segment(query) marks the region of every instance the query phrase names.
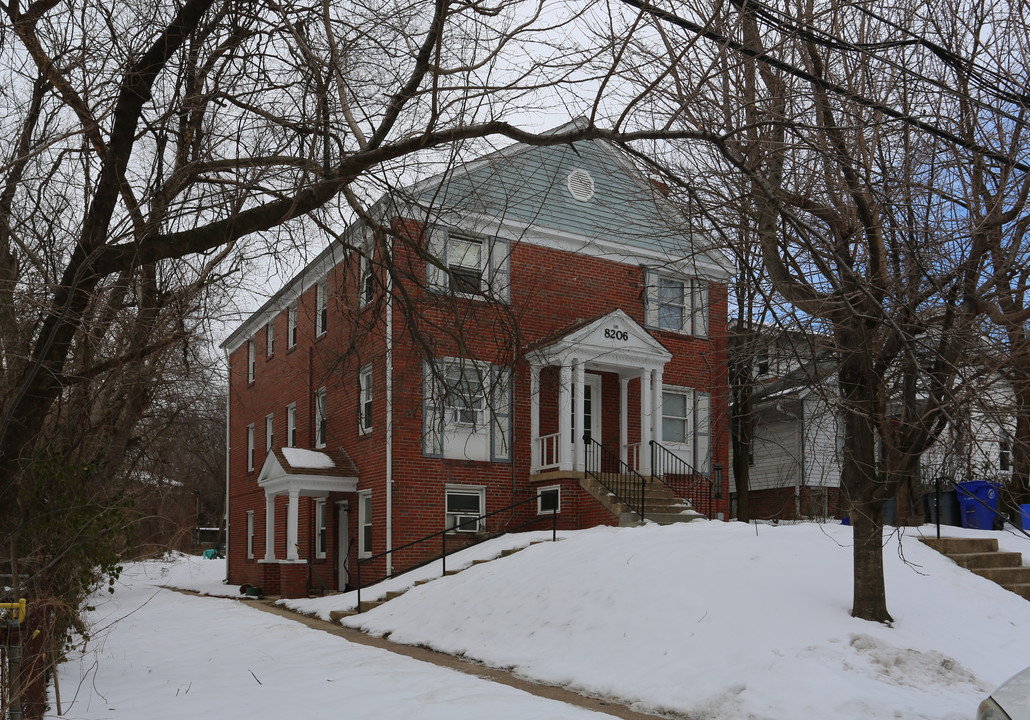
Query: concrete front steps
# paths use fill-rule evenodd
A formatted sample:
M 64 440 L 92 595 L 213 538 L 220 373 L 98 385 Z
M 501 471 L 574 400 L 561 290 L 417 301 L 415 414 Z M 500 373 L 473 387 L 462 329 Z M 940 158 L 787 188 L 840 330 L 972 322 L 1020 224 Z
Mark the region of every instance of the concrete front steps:
M 962 567 L 995 582 L 1004 588 L 1030 601 L 1030 567 L 1023 566 L 1021 552 L 999 552 L 998 540 L 994 538 L 921 538 L 922 542 L 950 558 Z
M 330 619 L 334 622 L 339 622 L 340 619 L 368 611 L 405 594 L 410 589 L 439 579 L 439 577 L 425 578 L 415 581 L 410 587 L 387 592 L 380 600 L 362 601 L 359 608 L 354 610 L 336 610 L 330 611 Z M 497 557 L 473 560 L 470 564 L 463 567 L 448 570 L 441 577 L 454 575 L 473 566 L 484 564 L 500 558 L 507 557 L 525 548 L 545 540 L 536 540 L 522 547 L 503 549 Z M 363 588 L 363 592 L 371 590 L 375 585 Z
M 688 522 L 705 517 L 699 513 L 685 500 L 677 496 L 660 481 L 650 477 L 646 483 L 644 490 L 644 519 L 661 525 Z M 619 525 L 623 527 L 640 525 L 640 515 L 631 509 L 623 502 L 614 497 L 603 485 L 593 477 L 587 475 L 580 479 L 580 485 L 619 519 Z

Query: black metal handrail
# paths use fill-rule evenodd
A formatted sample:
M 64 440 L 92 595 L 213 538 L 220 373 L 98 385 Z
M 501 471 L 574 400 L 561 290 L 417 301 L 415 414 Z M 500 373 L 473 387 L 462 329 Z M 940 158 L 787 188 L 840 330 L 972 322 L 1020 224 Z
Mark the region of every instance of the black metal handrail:
M 651 473 L 676 495 L 690 502 L 694 509 L 706 517 L 711 517 L 714 512 L 714 499 L 718 497 L 719 492 L 710 476 L 701 472 L 655 440 L 650 440 Z
M 361 592 L 362 588 L 361 573 L 362 565 L 429 541 L 437 537 L 441 538 L 441 552 L 439 556 L 435 556 L 411 565 L 400 571 L 391 573 L 388 577 L 395 577 L 440 560 L 442 565 L 441 576 L 446 575 L 446 556 L 540 522 L 541 517 L 537 516 L 516 526 L 506 526 L 498 532 L 486 533 L 470 542 L 466 541 L 459 547 L 448 552 L 446 540 L 448 534 L 456 532 L 462 527 L 473 525 L 477 526 L 487 518 L 508 512 L 529 502 L 539 501 L 543 493 L 539 493 L 525 499 L 486 514 L 467 518 L 453 526 L 374 555 L 358 559 L 356 565 L 356 611 L 361 613 Z M 559 513 L 555 510 L 550 513 L 552 517 L 552 541 L 556 541 L 557 519 Z
M 593 438 L 584 436 L 585 452 L 585 472 L 605 488 L 616 498 L 644 519 L 645 507 L 645 478 L 627 464 L 623 462 L 619 456 L 606 448 Z

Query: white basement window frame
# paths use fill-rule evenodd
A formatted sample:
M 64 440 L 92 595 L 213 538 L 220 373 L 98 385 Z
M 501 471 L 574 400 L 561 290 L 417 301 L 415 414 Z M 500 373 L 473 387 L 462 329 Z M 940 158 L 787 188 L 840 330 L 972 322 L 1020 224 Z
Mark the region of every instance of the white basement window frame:
M 552 485 L 537 488 L 537 515 L 544 515 L 561 514 L 561 485 Z
M 485 521 L 480 517 L 486 513 L 486 491 L 485 486 L 447 484 L 445 488 L 445 527 L 448 532 L 461 533 L 471 533 L 482 532 L 485 528 Z

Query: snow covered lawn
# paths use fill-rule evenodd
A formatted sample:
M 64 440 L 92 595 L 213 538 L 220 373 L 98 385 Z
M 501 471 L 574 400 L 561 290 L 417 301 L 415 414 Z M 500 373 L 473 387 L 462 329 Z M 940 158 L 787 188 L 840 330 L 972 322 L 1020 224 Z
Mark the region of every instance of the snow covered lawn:
M 641 710 L 671 710 L 699 719 L 970 720 L 981 697 L 1030 662 L 1030 603 L 963 569 L 916 541 L 917 530 L 885 535 L 887 602 L 896 622 L 891 628 L 851 618 L 851 530 L 838 525 L 745 525 L 737 523 L 698 522 L 672 527 L 602 528 L 567 534 L 561 542 L 535 544 L 518 553 L 415 588 L 400 598 L 343 623 L 404 643 L 421 644 L 507 668 L 528 677 L 634 703 Z M 344 641 L 225 599 L 185 597 L 155 588 L 168 583 L 212 594 L 238 592 L 220 584 L 224 563 L 182 558 L 170 565 L 138 564 L 126 570 L 126 585 L 97 609 L 96 622 L 103 629 L 85 657 L 61 668 L 62 697 L 66 706 L 81 678 L 77 701 L 66 718 L 176 718 L 196 715 L 223 718 L 307 716 L 328 711 L 350 717 L 366 711 L 383 718 L 576 718 L 584 711 Z M 998 536 L 1003 549 L 1030 553 L 1030 540 L 1018 535 L 946 528 L 946 535 Z M 354 604 L 347 594 L 290 604 L 319 615 Z M 476 550 L 492 556 L 508 539 Z
M 373 648 L 362 646 L 266 613 L 233 600 L 191 597 L 157 587 L 155 583 L 182 580 L 201 589 L 214 589 L 224 572 L 224 562 L 181 558 L 172 564 L 153 562 L 129 564 L 114 596 L 100 596 L 94 617 L 95 633 L 84 654 L 64 664 L 60 670 L 63 718 L 88 719 L 153 720 L 279 718 L 405 718 L 452 720 L 525 720 L 529 718 L 600 720 L 610 717 L 537 697 L 508 687 Z

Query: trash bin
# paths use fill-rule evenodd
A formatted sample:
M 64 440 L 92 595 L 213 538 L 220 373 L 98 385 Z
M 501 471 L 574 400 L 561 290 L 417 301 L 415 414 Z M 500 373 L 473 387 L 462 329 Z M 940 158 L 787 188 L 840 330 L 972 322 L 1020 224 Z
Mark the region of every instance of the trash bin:
M 1021 504 L 1019 507 L 1019 523 L 1021 528 L 1025 531 L 1030 531 L 1030 504 Z
M 962 526 L 966 528 L 991 530 L 994 526 L 994 521 L 997 514 L 998 492 L 999 485 L 985 481 L 970 481 L 956 484 L 958 499 L 962 513 Z
M 961 515 L 956 490 L 948 490 L 940 492 L 940 507 L 938 513 L 937 500 L 937 494 L 931 491 L 924 496 L 927 503 L 927 514 L 931 523 L 936 524 L 940 515 L 940 525 L 961 526 Z

